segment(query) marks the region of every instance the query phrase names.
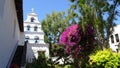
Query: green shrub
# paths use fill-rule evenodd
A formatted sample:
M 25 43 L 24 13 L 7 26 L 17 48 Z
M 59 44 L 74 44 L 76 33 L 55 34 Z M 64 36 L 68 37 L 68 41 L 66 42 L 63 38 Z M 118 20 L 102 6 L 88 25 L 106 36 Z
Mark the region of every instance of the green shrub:
M 103 50 L 98 51 L 94 54 L 90 55 L 89 66 L 92 68 L 120 68 L 120 54 L 118 53 L 114 53 L 109 49 L 105 49 Z
M 47 58 L 45 56 L 44 52 L 38 52 L 39 54 L 38 59 L 31 63 L 28 63 L 26 66 L 26 68 L 55 68 L 53 67 L 46 62 L 48 61 Z
M 65 65 L 64 68 L 73 68 L 73 66 L 71 65 Z

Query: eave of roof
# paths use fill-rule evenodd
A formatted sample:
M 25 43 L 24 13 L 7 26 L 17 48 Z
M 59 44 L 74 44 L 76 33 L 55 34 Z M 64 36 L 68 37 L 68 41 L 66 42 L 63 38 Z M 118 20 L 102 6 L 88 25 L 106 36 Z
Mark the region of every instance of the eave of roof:
M 19 27 L 21 32 L 24 32 L 23 21 L 23 0 L 15 0 L 15 4 L 16 10 L 18 21 Z

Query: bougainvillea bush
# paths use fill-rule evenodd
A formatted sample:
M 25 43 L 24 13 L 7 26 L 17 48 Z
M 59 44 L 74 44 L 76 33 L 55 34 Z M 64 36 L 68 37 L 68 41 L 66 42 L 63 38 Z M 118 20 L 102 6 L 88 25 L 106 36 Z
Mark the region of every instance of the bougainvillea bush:
M 75 59 L 87 59 L 89 54 L 94 50 L 95 46 L 94 42 L 95 42 L 94 36 L 94 32 L 93 27 L 89 25 L 85 25 L 84 31 L 83 29 L 80 25 L 76 24 L 73 24 L 67 28 L 66 29 L 60 36 L 59 41 L 58 43 L 66 48 L 66 53 L 70 55 L 73 55 L 71 56 Z

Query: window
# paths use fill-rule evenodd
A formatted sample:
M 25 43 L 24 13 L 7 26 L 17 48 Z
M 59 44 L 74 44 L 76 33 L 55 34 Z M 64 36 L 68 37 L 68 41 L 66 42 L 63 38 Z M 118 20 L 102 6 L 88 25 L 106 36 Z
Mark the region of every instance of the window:
M 34 31 L 37 31 L 37 28 L 39 27 L 35 26 L 34 29 Z
M 25 39 L 28 43 L 29 38 L 30 39 L 28 35 L 27 37 L 26 35 Z
M 111 42 L 114 43 L 114 37 L 115 36 L 111 35 Z
M 35 22 L 33 21 L 35 20 L 32 16 L 31 21 L 31 22 Z
M 28 24 L 27 29 L 29 32 L 30 30 L 30 26 Z
M 116 42 L 119 42 L 119 38 L 118 34 L 115 34 Z
M 36 44 L 37 42 L 38 44 L 39 37 L 37 36 L 36 35 L 34 39 Z

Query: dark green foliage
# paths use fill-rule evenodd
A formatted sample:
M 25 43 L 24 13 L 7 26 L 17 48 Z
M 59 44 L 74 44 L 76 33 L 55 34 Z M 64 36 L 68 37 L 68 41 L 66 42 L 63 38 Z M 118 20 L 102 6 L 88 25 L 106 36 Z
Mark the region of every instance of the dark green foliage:
M 65 13 L 63 12 L 57 12 L 59 13 L 52 12 L 52 14 L 47 15 L 46 19 L 42 20 L 42 28 L 44 32 L 44 41 L 49 44 L 50 55 L 51 57 L 52 50 L 51 52 L 52 47 L 51 49 L 53 43 L 57 43 L 57 42 L 59 38 L 59 36 L 63 30 L 64 30 L 67 25 L 68 27 L 68 22 L 65 22 L 66 17 L 65 19 Z
M 69 0 L 70 2 L 74 2 L 76 0 Z
M 56 45 L 58 44 L 53 44 L 52 47 L 51 51 L 52 49 L 52 54 L 53 58 L 55 56 L 62 56 L 65 52 L 65 48 L 62 46 Z
M 43 52 L 39 52 L 39 55 L 37 60 L 36 60 L 32 63 L 27 64 L 27 67 L 25 68 L 53 68 L 53 67 L 48 65 L 47 60 L 45 57 L 44 53 Z
M 42 20 L 41 24 L 42 22 L 42 28 L 45 34 L 44 39 L 45 37 L 45 42 L 48 43 L 53 43 L 51 44 L 56 43 L 57 43 L 60 35 L 64 30 L 65 28 L 71 24 L 70 21 L 71 20 L 75 22 L 74 19 L 74 17 L 78 16 L 74 13 L 73 13 L 71 9 L 70 10 L 69 8 L 68 13 L 62 12 L 53 12 L 50 14 L 46 15 L 46 19 Z
M 70 0 L 72 3 L 71 7 L 73 10 L 78 16 L 79 24 L 83 25 L 83 28 L 85 28 L 84 26 L 85 24 L 89 24 L 94 27 L 94 28 L 96 31 L 96 38 L 98 42 L 99 45 L 103 45 L 104 47 L 108 47 L 108 45 L 109 37 L 112 31 L 109 30 L 115 25 L 115 22 L 117 18 L 117 15 L 118 17 L 120 12 L 117 8 L 119 5 L 120 7 L 120 1 L 118 0 Z
M 46 15 L 46 19 L 42 20 L 41 24 L 42 22 L 42 28 L 44 32 L 44 41 L 49 44 L 50 56 L 52 52 L 51 50 L 52 48 L 51 49 L 52 45 L 53 44 L 57 44 L 59 39 L 60 34 L 65 30 L 65 28 L 71 24 L 71 20 L 73 22 L 75 22 L 74 17 L 77 15 L 73 13 L 71 9 L 70 10 L 69 8 L 68 13 L 62 12 L 56 12 L 58 13 L 53 12 L 50 14 Z
M 64 29 L 68 24 L 69 23 L 65 22 L 64 23 L 65 19 L 64 13 L 65 14 L 64 12 L 59 13 L 61 12 L 57 13 L 53 12 L 51 13 L 53 14 L 47 15 L 46 19 L 42 20 L 42 28 L 45 34 L 44 38 L 45 36 L 45 42 L 48 43 L 56 43 L 59 37 L 59 35 Z M 63 28 L 62 29 L 62 27 L 63 27 Z
M 63 65 L 55 64 L 55 63 L 50 60 L 52 59 L 49 59 L 45 58 L 44 52 L 39 52 L 39 55 L 37 60 L 36 60 L 32 63 L 27 64 L 26 67 L 27 68 L 75 68 L 73 66 L 69 64 Z

